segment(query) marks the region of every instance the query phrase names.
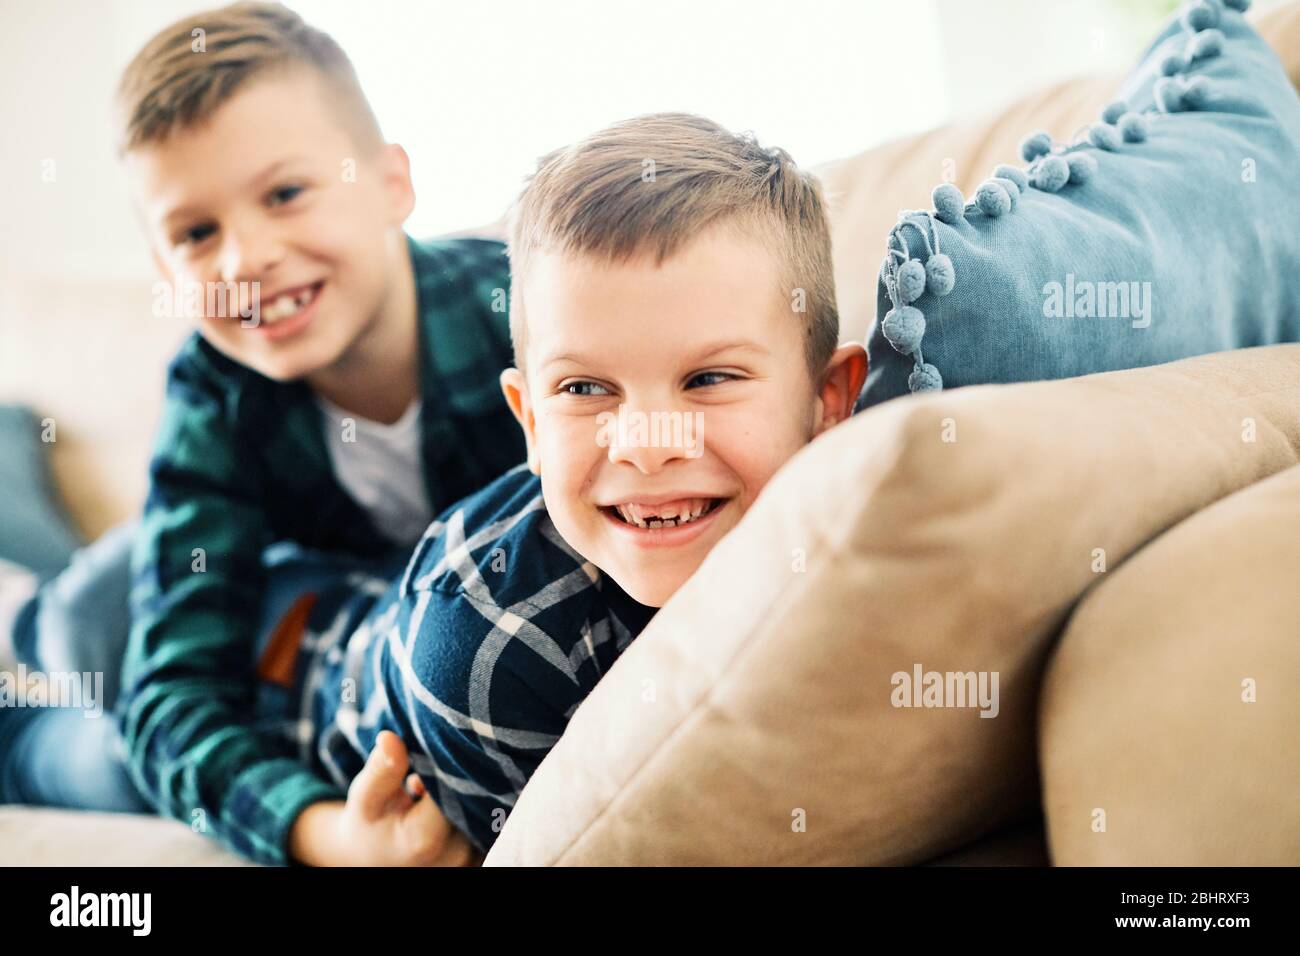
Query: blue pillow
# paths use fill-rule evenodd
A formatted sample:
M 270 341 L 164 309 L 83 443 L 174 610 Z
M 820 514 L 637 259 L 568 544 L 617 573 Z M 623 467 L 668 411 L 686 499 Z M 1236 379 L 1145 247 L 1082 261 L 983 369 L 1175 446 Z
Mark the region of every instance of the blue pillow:
M 41 427 L 31 410 L 25 407 L 0 405 L 0 512 L 0 558 L 25 567 L 44 577 L 53 575 L 66 566 L 74 550 L 83 543 L 60 503 L 48 467 L 47 446 L 40 441 Z
M 1067 144 L 1054 144 L 1046 133 L 1033 134 L 1021 146 L 1026 166 L 999 166 L 970 198 L 948 183 L 934 189 L 934 210 L 904 212 L 891 232 L 878 286 L 877 318 L 868 334 L 869 373 L 859 409 L 914 391 L 978 384 L 1053 379 L 1155 364 L 1210 352 L 1300 340 L 1300 101 L 1275 55 L 1240 14 L 1250 0 L 1200 0 L 1185 7 L 1162 31 L 1102 116 Z

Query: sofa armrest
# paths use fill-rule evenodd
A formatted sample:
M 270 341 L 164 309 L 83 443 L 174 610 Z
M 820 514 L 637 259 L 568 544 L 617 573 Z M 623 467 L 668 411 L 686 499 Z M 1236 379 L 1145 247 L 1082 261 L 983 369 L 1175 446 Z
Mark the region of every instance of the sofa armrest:
M 1296 865 L 1300 856 L 1300 656 L 1300 591 L 1295 584 L 1300 561 L 1300 464 L 1227 497 L 1169 530 L 1114 572 L 1079 605 L 1047 668 L 1040 706 L 1040 760 L 1044 783 L 1043 797 L 1053 861 L 1066 865 Z

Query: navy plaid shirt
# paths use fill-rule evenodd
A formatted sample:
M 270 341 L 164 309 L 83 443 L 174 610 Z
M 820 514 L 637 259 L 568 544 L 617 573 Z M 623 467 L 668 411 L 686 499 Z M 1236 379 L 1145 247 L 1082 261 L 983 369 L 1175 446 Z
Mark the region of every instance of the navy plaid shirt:
M 361 770 L 379 732 L 388 728 L 404 738 L 414 766 L 447 818 L 481 850 L 490 848 L 528 779 L 564 731 L 572 714 L 657 610 L 638 603 L 561 539 L 545 508 L 539 480 L 522 465 L 440 515 L 422 538 L 403 574 L 377 599 L 374 581 L 354 576 L 343 597 L 321 596 L 299 651 L 299 712 L 289 720 L 304 762 L 318 765 L 342 789 Z

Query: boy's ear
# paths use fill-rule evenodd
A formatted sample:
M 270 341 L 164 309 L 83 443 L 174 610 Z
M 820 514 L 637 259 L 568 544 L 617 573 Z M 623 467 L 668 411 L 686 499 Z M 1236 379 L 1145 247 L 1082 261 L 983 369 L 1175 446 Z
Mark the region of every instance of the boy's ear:
M 864 347 L 858 343 L 848 343 L 838 347 L 832 356 L 823 377 L 823 382 L 818 397 L 819 403 L 813 434 L 819 434 L 851 416 L 866 379 L 868 367 L 868 358 Z
M 499 379 L 503 393 L 508 405 L 524 432 L 527 449 L 527 462 L 530 470 L 540 477 L 540 460 L 537 449 L 535 417 L 528 394 L 526 381 L 521 371 L 516 367 L 509 367 L 502 372 Z
M 378 166 L 384 188 L 388 196 L 390 204 L 390 212 L 398 224 L 404 223 L 413 210 L 415 201 L 413 185 L 411 178 L 409 157 L 404 148 L 396 143 L 386 143 L 381 148 Z

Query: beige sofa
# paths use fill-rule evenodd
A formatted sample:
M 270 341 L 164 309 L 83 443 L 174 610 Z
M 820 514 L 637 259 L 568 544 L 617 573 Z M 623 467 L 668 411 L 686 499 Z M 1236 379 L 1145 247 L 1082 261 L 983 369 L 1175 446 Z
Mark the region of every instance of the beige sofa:
M 785 468 L 754 512 L 630 650 L 579 712 L 512 815 L 488 863 L 1037 863 L 1054 862 L 1300 862 L 1295 812 L 1282 797 L 1296 791 L 1295 712 L 1295 602 L 1276 572 L 1299 558 L 1300 347 L 1278 347 L 1060 383 L 966 389 L 887 405 L 822 437 Z M 0 354 L 0 401 L 25 401 L 59 424 L 52 460 L 57 482 L 80 527 L 92 537 L 139 509 L 165 363 L 186 330 L 150 317 L 148 286 L 60 285 L 10 275 L 0 285 L 0 339 L 17 346 Z M 862 340 L 873 315 L 881 243 L 899 208 L 924 206 L 946 167 L 967 192 L 1033 128 L 1065 136 L 1096 116 L 1116 78 L 1092 76 L 1058 86 L 989 116 L 879 147 L 819 169 L 831 202 L 843 336 Z M 234 859 L 178 822 L 0 807 L 0 863 L 218 864 Z M 879 690 L 914 661 L 940 669 L 1003 674 L 1000 717 L 892 708 Z M 1269 10 L 1258 25 L 1300 80 L 1300 2 Z M 1217 673 L 1258 682 L 1252 704 L 1210 689 Z M 1267 818 L 1252 839 L 1214 842 L 1245 811 Z M 1230 753 L 1241 762 L 1209 780 L 1197 769 Z M 1231 785 L 1247 768 L 1258 782 L 1247 796 Z M 1258 530 L 1258 545 L 1233 536 L 1239 522 Z M 1179 682 L 1164 695 L 1143 694 L 1152 682 Z M 791 553 L 807 558 L 806 573 L 791 577 Z M 960 437 L 953 443 L 935 437 L 949 419 Z M 1242 441 L 1244 420 L 1253 420 L 1255 441 Z M 1105 551 L 1106 571 L 1094 571 L 1096 548 Z M 1205 556 L 1232 553 L 1226 567 Z
M 898 864 L 924 862 L 1021 821 L 1041 803 L 1036 747 L 1041 754 L 1052 859 L 1056 862 L 1300 863 L 1300 778 L 1293 572 L 1300 548 L 1300 344 L 1211 355 L 1161 366 L 1053 382 L 961 389 L 887 403 L 820 436 L 783 467 L 742 520 L 606 674 L 533 776 L 487 858 L 487 864 Z M 895 696 L 896 676 L 921 673 L 989 675 L 989 699 L 951 698 L 918 708 L 916 695 Z M 1235 515 L 1268 533 L 1241 540 L 1231 533 Z M 1191 595 L 1183 587 L 1216 575 L 1222 580 Z M 1244 678 L 1259 685 L 1254 700 L 1242 697 Z

